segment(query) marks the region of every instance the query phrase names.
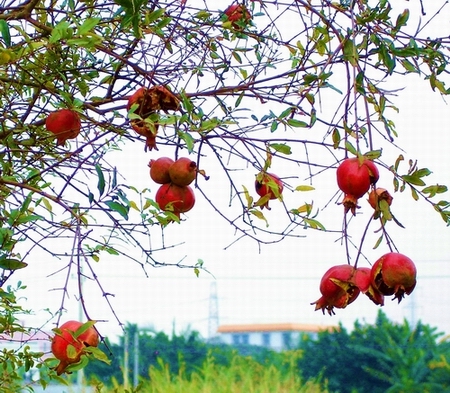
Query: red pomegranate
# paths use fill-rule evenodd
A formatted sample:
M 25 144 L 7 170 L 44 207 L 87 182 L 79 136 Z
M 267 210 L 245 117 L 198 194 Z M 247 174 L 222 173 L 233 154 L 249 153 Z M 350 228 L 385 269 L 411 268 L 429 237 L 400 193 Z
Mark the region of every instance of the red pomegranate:
M 369 189 L 371 184 L 375 184 L 379 178 L 379 173 L 375 164 L 371 161 L 363 157 L 361 158 L 356 157 L 345 159 L 339 166 L 336 173 L 338 186 L 344 193 L 357 199 L 363 196 Z
M 195 162 L 186 157 L 182 157 L 178 159 L 170 166 L 169 171 L 170 178 L 173 184 L 180 186 L 186 186 L 190 184 L 195 180 L 197 172 L 197 166 Z
M 169 169 L 174 162 L 171 158 L 167 157 L 160 157 L 155 160 L 151 159 L 149 162 L 150 172 L 150 177 L 155 183 L 162 184 L 170 183 L 171 179 L 169 173 Z
M 398 299 L 399 304 L 405 294 L 410 295 L 416 286 L 416 278 L 417 272 L 415 264 L 409 257 L 399 253 L 391 252 L 384 255 L 377 260 L 372 267 L 371 272 L 371 277 L 372 285 L 381 293 L 386 296 L 394 295 L 394 299 Z
M 80 118 L 78 113 L 69 109 L 63 109 L 50 113 L 46 120 L 46 126 L 47 130 L 51 132 L 56 136 L 57 140 L 57 146 L 64 145 L 66 140 L 75 138 L 79 135 L 81 128 L 81 123 Z
M 256 176 L 255 185 L 255 189 L 258 195 L 262 198 L 261 202 L 261 210 L 265 207 L 269 209 L 269 200 L 278 199 L 282 198 L 283 187 L 283 183 L 277 175 L 271 173 L 261 172 Z
M 69 365 L 79 362 L 87 347 L 97 347 L 99 343 L 99 336 L 95 328 L 91 326 L 84 330 L 83 323 L 76 321 L 70 320 L 61 325 L 52 339 L 51 348 L 52 353 L 60 362 L 55 370 L 59 376 L 64 372 Z
M 195 196 L 193 191 L 190 186 L 184 186 L 182 187 L 169 182 L 168 184 L 163 184 L 158 190 L 156 194 L 155 199 L 161 209 L 165 211 L 170 211 L 174 213 L 177 217 L 180 217 L 180 213 L 185 213 L 192 209 L 195 203 Z
M 241 27 L 238 23 L 235 22 L 241 21 L 241 24 L 246 24 L 251 19 L 251 15 L 245 6 L 246 5 L 240 4 L 232 4 L 226 9 L 224 13 L 227 17 L 230 22 L 233 22 L 232 26 L 237 29 Z
M 353 282 L 363 294 L 364 294 L 377 305 L 384 306 L 384 296 L 372 285 L 371 274 L 371 269 L 367 267 L 358 267 L 355 272 Z
M 360 290 L 355 283 L 355 268 L 348 264 L 332 266 L 323 276 L 320 283 L 320 291 L 323 296 L 311 304 L 316 305 L 315 310 L 321 309 L 324 314 L 326 309 L 330 316 L 334 314 L 334 307 L 339 308 L 344 308 L 358 297 Z
M 375 188 L 377 189 L 370 191 L 368 201 L 371 207 L 375 210 L 380 210 L 380 208 L 379 203 L 382 201 L 386 201 L 389 207 L 392 204 L 393 198 L 386 189 L 382 188 Z

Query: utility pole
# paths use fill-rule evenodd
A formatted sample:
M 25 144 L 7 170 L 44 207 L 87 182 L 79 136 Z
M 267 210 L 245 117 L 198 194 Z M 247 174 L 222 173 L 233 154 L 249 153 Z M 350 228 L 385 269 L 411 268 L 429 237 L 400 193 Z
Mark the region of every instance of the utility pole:
M 134 336 L 134 361 L 133 380 L 133 384 L 135 388 L 138 384 L 139 372 L 139 329 L 137 326 Z
M 129 385 L 129 376 L 128 378 L 129 372 L 129 334 L 127 330 L 125 330 L 124 339 L 124 357 L 123 376 L 123 380 L 124 388 L 127 389 Z
M 210 285 L 209 307 L 208 328 L 208 341 L 217 341 L 217 332 L 219 325 L 219 313 L 218 304 L 217 285 L 217 281 L 212 281 Z

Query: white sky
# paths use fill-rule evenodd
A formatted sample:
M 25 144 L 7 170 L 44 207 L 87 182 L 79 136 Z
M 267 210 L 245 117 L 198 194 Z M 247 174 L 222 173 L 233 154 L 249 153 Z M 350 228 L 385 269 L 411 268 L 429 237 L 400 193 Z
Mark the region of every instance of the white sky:
M 344 247 L 337 241 L 337 234 L 305 231 L 305 238 L 285 240 L 279 244 L 263 247 L 260 254 L 255 242 L 243 239 L 225 251 L 224 247 L 235 241 L 235 234 L 228 224 L 215 215 L 198 193 L 197 204 L 181 225 L 170 225 L 163 233 L 168 244 L 184 241 L 182 245 L 157 256 L 173 263 L 186 256 L 186 264 L 193 264 L 201 257 L 214 278 L 203 272 L 198 279 L 191 270 L 174 268 L 148 268 L 148 279 L 139 267 L 117 258 L 103 256 L 96 268 L 105 291 L 116 294 L 111 300 L 119 320 L 170 332 L 174 323 L 178 332 L 189 327 L 207 337 L 210 287 L 213 281 L 217 282 L 220 324 L 289 322 L 331 324 L 343 323 L 350 328 L 356 319 L 372 322 L 379 309 L 362 295 L 355 303 L 331 317 L 315 310 L 311 303 L 320 297 L 318 287 L 321 276 L 332 265 L 346 263 Z M 388 299 L 383 309 L 391 319 L 401 321 L 404 317 L 414 321 L 419 319 L 450 334 L 450 318 L 446 309 L 450 298 L 450 231 L 432 207 L 423 201 L 416 202 L 406 193 L 394 194 L 393 213 L 407 229 L 400 229 L 390 222 L 388 229 L 399 250 L 414 260 L 418 269 L 418 284 L 413 294 L 398 305 Z M 416 75 L 396 80 L 397 86 L 406 86 L 395 103 L 400 110 L 399 116 L 392 115 L 399 135 L 396 143 L 402 147 L 406 158 L 418 159 L 419 167 L 428 167 L 434 173 L 426 179 L 428 185 L 438 182 L 450 185 L 449 131 L 450 115 L 449 107 L 439 94 L 431 91 L 428 83 Z M 35 265 L 31 265 L 18 275 L 28 287 L 25 306 L 36 310 L 36 315 L 26 320 L 32 325 L 43 323 L 46 317 L 45 308 L 57 309 L 62 293 L 49 290 L 63 285 L 64 274 L 48 278 L 48 274 L 56 270 L 53 262 L 38 258 Z M 146 164 L 150 158 L 171 153 L 163 151 L 144 154 L 135 143 L 119 154 L 121 170 L 134 186 L 156 188 L 149 178 Z M 108 336 L 120 334 L 120 329 L 97 288 L 87 283 L 85 287 L 87 304 L 91 316 L 104 321 L 98 324 L 101 333 Z M 316 191 L 310 194 L 286 193 L 286 201 L 310 202 L 313 198 L 322 207 L 337 189 L 332 171 L 315 181 Z M 212 162 L 205 159 L 203 167 L 211 177 L 210 181 L 199 180 L 204 191 L 223 199 L 225 209 L 228 192 Z M 339 228 L 342 220 L 342 207 L 332 202 L 319 218 L 328 227 Z M 364 251 L 373 261 L 389 250 L 384 247 L 374 251 L 369 250 L 378 236 L 372 233 L 377 227 L 372 225 Z M 76 283 L 73 279 L 69 287 L 71 300 L 67 305 L 67 319 L 78 318 L 78 307 L 75 299 Z M 437 28 L 441 35 L 450 31 L 450 11 L 447 7 Z M 265 213 L 271 225 L 275 225 L 282 207 L 274 201 L 270 212 Z M 392 176 L 382 170 L 378 185 L 392 190 Z M 364 226 L 372 210 L 361 201 L 363 207 L 356 219 Z M 251 190 L 255 172 L 250 169 L 242 175 L 242 181 Z M 389 163 L 401 152 L 386 150 L 382 160 Z M 284 175 L 290 170 L 275 162 L 273 172 Z M 160 242 L 160 232 L 155 228 L 154 243 Z M 413 2 L 400 2 L 402 6 L 414 7 Z M 297 184 L 308 184 L 301 176 Z M 355 230 L 355 241 L 359 244 L 359 233 Z

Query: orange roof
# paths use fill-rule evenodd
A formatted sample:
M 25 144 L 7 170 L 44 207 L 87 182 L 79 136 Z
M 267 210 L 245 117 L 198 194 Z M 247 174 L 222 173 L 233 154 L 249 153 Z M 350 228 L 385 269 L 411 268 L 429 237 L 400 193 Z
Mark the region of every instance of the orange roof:
M 269 324 L 248 324 L 226 325 L 220 325 L 217 331 L 220 333 L 227 333 L 250 332 L 261 332 L 284 331 L 314 332 L 316 332 L 338 328 L 337 326 L 327 326 L 311 324 L 285 323 L 273 323 Z

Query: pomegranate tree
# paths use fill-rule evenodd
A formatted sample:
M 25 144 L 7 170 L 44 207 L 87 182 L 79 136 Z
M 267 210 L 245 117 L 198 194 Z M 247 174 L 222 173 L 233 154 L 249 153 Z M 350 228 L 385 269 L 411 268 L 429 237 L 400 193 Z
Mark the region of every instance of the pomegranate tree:
M 61 109 L 54 112 L 50 113 L 46 119 L 46 129 L 51 132 L 56 136 L 57 142 L 57 147 L 65 144 L 66 140 L 75 138 L 79 135 L 81 128 L 81 123 L 80 118 L 78 113 L 72 110 L 68 109 Z
M 405 294 L 410 295 L 416 286 L 416 277 L 417 273 L 415 264 L 410 258 L 402 254 L 394 252 L 391 252 L 384 255 L 377 260 L 372 267 L 371 272 L 371 277 L 372 285 L 381 293 L 386 296 L 394 295 L 394 299 L 398 299 L 399 304 Z
M 58 365 L 55 369 L 58 375 L 64 373 L 69 365 L 77 363 L 81 360 L 81 357 L 87 353 L 87 347 L 97 347 L 99 343 L 99 336 L 96 330 L 93 326 L 88 326 L 78 321 L 70 320 L 61 325 L 58 329 L 55 329 L 55 335 L 52 339 L 51 350 L 55 358 L 56 358 L 60 361 Z

